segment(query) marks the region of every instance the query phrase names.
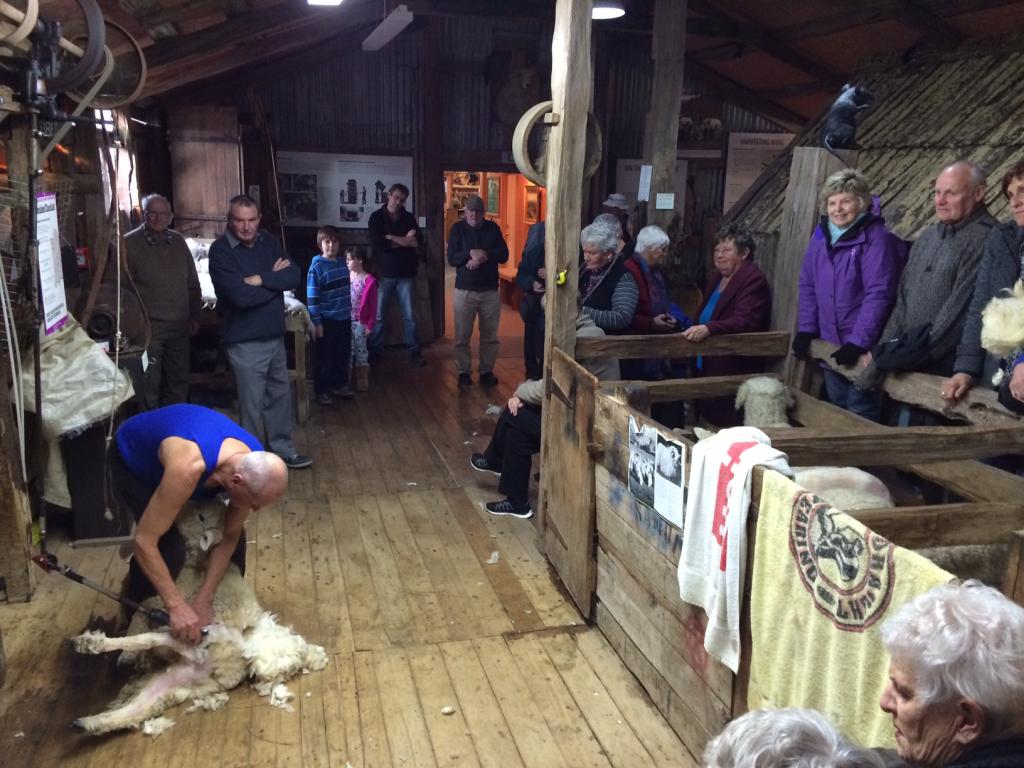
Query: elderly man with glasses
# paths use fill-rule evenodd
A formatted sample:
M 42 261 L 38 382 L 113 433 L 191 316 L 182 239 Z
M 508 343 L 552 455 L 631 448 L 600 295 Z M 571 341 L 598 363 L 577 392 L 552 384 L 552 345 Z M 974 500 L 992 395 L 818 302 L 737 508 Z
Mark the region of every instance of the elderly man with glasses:
M 142 399 L 146 408 L 151 409 L 188 401 L 190 365 L 190 337 L 198 331 L 201 306 L 201 293 L 194 260 L 184 238 L 170 227 L 173 217 L 172 205 L 163 195 L 151 194 L 142 199 L 144 223 L 124 236 L 124 246 L 128 268 L 150 320 L 152 336 L 147 352 L 149 364 L 146 370 L 146 383 Z

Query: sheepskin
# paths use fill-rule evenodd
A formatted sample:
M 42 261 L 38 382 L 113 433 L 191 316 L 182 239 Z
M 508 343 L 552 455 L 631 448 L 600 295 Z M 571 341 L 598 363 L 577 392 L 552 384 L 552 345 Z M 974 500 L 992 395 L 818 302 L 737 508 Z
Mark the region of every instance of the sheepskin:
M 178 641 L 165 629 L 150 631 L 144 615 L 137 611 L 126 637 L 114 638 L 93 630 L 71 639 L 76 650 L 87 655 L 122 650 L 121 662 L 133 661 L 143 668 L 156 667 L 155 671 L 127 683 L 106 711 L 74 721 L 73 726 L 92 735 L 120 729 L 138 728 L 160 716 L 169 707 L 191 700 L 192 709 L 216 709 L 227 703 L 227 692 L 248 679 L 260 695 L 267 696 L 275 706 L 286 706 L 291 696 L 284 683 L 298 674 L 321 670 L 327 665 L 327 655 L 322 647 L 308 643 L 299 634 L 277 623 L 273 615 L 261 609 L 250 584 L 245 581 L 236 565 L 230 564 L 214 598 L 214 621 L 199 646 Z M 214 501 L 187 507 L 177 522 L 186 543 L 186 562 L 176 582 L 183 595 L 194 595 L 204 580 L 207 554 L 221 539 L 224 504 Z M 158 597 L 145 602 L 146 607 L 161 607 Z
M 1003 295 L 994 297 L 989 302 L 982 313 L 981 346 L 996 357 L 1005 357 L 1024 346 L 1024 282 L 1018 280 L 1012 290 L 1003 290 Z

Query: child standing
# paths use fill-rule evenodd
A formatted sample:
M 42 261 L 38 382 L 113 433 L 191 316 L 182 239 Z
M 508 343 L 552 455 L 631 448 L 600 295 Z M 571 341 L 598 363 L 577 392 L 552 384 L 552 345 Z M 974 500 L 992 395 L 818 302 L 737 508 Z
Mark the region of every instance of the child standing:
M 367 338 L 372 331 L 376 321 L 378 298 L 377 280 L 367 270 L 367 249 L 361 245 L 345 249 L 346 263 L 350 272 L 352 317 L 351 326 L 353 369 L 357 391 L 367 391 L 369 387 L 369 372 Z
M 307 276 L 307 304 L 311 319 L 315 327 L 316 343 L 315 388 L 318 403 L 325 406 L 333 404 L 332 395 L 344 398 L 353 398 L 353 392 L 349 385 L 349 361 L 351 353 L 351 328 L 352 306 L 350 298 L 350 282 L 348 268 L 337 259 L 340 247 L 338 230 L 332 226 L 324 226 L 317 231 L 317 243 L 322 253 L 314 257 Z

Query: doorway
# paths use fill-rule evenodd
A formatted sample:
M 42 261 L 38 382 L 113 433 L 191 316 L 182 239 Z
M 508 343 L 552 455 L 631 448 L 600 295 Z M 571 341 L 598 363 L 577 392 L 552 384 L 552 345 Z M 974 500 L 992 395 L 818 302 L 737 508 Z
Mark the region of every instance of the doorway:
M 444 222 L 445 252 L 447 254 L 447 239 L 453 225 L 463 217 L 465 202 L 472 195 L 478 195 L 484 201 L 486 218 L 496 223 L 501 229 L 509 250 L 509 260 L 499 267 L 499 292 L 502 303 L 502 313 L 499 327 L 500 357 L 521 357 L 523 324 L 518 312 L 518 305 L 521 294 L 515 283 L 515 279 L 529 227 L 544 218 L 546 207 L 546 190 L 533 184 L 520 174 L 506 172 L 447 170 L 444 174 L 445 202 Z M 455 269 L 446 265 L 445 296 L 445 338 L 454 339 L 453 304 Z

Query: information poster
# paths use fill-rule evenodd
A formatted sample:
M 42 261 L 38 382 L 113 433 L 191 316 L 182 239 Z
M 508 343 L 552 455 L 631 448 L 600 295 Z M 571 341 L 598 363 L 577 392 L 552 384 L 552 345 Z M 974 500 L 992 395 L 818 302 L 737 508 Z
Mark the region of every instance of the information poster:
M 662 435 L 652 425 L 640 425 L 632 415 L 629 421 L 629 457 L 628 487 L 631 494 L 640 502 L 654 509 L 664 520 L 681 529 L 683 525 L 683 513 L 685 505 L 684 477 L 685 445 Z
M 405 205 L 408 211 L 414 210 L 412 196 L 412 157 L 378 156 L 279 151 L 277 155 L 277 175 L 285 225 L 312 227 L 330 225 L 345 228 L 366 228 L 370 215 L 386 202 L 388 188 L 395 183 L 401 183 L 410 189 L 410 196 Z
M 37 215 L 36 224 L 39 243 L 39 268 L 40 294 L 43 307 L 45 335 L 51 335 L 66 324 L 68 316 L 61 257 L 57 209 L 57 198 L 55 193 L 38 193 L 37 198 Z
M 642 160 L 636 159 L 619 159 L 616 165 L 616 179 L 615 190 L 626 197 L 632 207 L 639 199 L 649 200 L 652 193 L 665 193 L 667 190 L 652 190 L 650 184 L 650 171 L 642 189 L 642 177 L 645 166 Z M 682 158 L 677 158 L 673 186 L 675 209 L 682 211 L 685 198 L 687 170 L 687 160 Z
M 727 211 L 734 205 L 761 174 L 788 145 L 795 135 L 791 133 L 730 133 L 729 140 L 723 210 Z

